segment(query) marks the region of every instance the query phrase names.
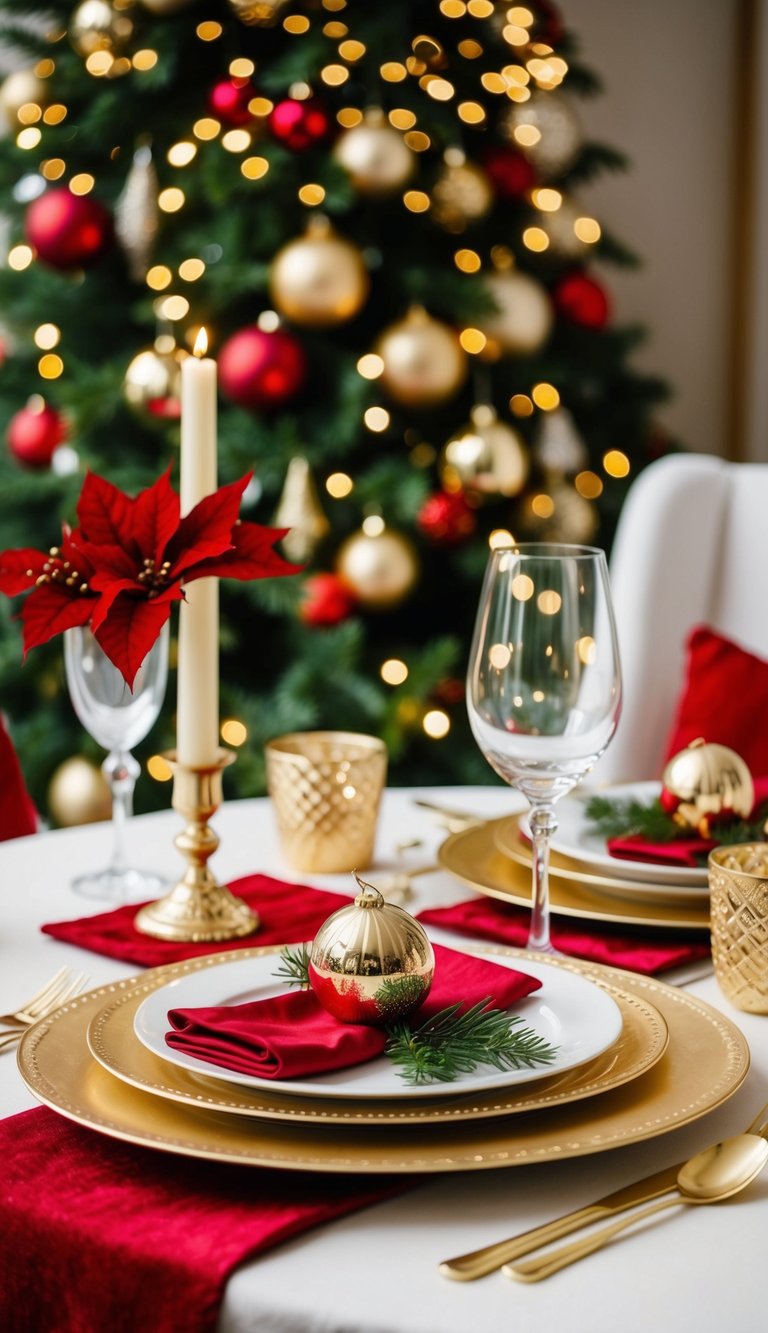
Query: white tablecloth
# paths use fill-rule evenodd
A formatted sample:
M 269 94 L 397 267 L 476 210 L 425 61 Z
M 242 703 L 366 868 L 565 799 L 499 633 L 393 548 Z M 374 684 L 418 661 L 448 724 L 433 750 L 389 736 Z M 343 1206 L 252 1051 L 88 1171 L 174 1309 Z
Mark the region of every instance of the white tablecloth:
M 429 1333 L 493 1333 L 510 1328 L 547 1333 L 642 1333 L 657 1328 L 682 1333 L 762 1333 L 768 1324 L 768 1296 L 764 1285 L 768 1231 L 768 1171 L 734 1202 L 665 1213 L 637 1233 L 543 1283 L 524 1287 L 497 1274 L 473 1284 L 455 1284 L 438 1275 L 437 1262 L 546 1220 L 681 1158 L 747 1125 L 768 1098 L 768 1019 L 735 1011 L 723 998 L 712 976 L 689 984 L 689 991 L 721 1009 L 743 1029 L 752 1050 L 752 1067 L 743 1086 L 726 1105 L 691 1125 L 637 1145 L 574 1160 L 433 1178 L 402 1196 L 305 1235 L 242 1267 L 228 1283 L 220 1324 L 221 1333 Z M 42 936 L 39 924 L 101 909 L 76 896 L 68 885 L 72 876 L 107 863 L 110 827 L 99 825 L 0 844 L 0 1012 L 27 995 L 65 963 L 87 972 L 94 986 L 135 973 L 138 969 Z M 510 809 L 510 793 L 498 787 L 411 792 L 391 790 L 385 796 L 372 878 L 396 867 L 429 865 L 444 833 L 411 799 L 415 793 L 492 817 Z M 223 841 L 212 866 L 221 879 L 261 870 L 331 888 L 349 888 L 348 877 L 312 877 L 291 873 L 278 851 L 271 811 L 266 801 L 244 801 L 225 804 L 213 821 Z M 130 841 L 141 864 L 177 875 L 182 864 L 172 842 L 181 822 L 171 810 L 135 820 Z M 468 888 L 443 871 L 416 879 L 414 909 L 467 899 Z M 0 1114 L 8 1115 L 34 1105 L 11 1056 L 0 1056 Z M 414 837 L 424 844 L 398 856 L 395 846 Z

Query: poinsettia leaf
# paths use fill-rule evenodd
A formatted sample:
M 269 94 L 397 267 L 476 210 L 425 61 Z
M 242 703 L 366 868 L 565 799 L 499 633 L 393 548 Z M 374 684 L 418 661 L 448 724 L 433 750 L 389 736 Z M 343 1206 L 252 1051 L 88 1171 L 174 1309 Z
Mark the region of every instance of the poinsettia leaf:
M 33 548 L 18 548 L 6 550 L 0 553 L 0 592 L 10 596 L 14 596 L 34 586 L 36 579 L 41 572 L 48 555 Z
M 94 546 L 128 546 L 132 538 L 132 517 L 135 501 L 104 478 L 87 471 L 77 508 L 83 539 Z
M 172 588 L 156 599 L 139 599 L 123 594 L 115 599 L 99 628 L 93 632 L 101 648 L 119 671 L 131 690 L 138 671 L 147 654 L 153 646 L 170 615 L 172 602 L 179 599 L 181 595 L 179 588 Z
M 231 549 L 219 557 L 204 560 L 187 570 L 185 577 L 186 584 L 202 577 L 222 577 L 245 581 L 269 577 L 292 575 L 302 571 L 303 566 L 288 562 L 273 548 L 275 543 L 282 539 L 290 529 L 274 528 L 249 522 L 239 522 L 233 530 L 233 544 Z
M 133 537 L 143 556 L 152 558 L 159 564 L 164 554 L 166 546 L 178 528 L 180 519 L 180 504 L 179 497 L 170 484 L 170 466 L 152 486 L 136 496 L 132 514 Z
M 95 545 L 83 541 L 79 549 L 90 562 L 93 568 L 92 585 L 97 591 L 103 590 L 112 579 L 129 579 L 135 584 L 139 569 L 135 558 L 121 546 L 109 545 Z
M 104 578 L 104 585 L 101 589 L 98 585 L 101 577 L 98 573 L 94 578 L 91 586 L 100 594 L 98 601 L 94 609 L 91 623 L 94 635 L 106 618 L 115 600 L 122 592 L 136 592 L 136 584 L 134 579 L 128 579 Z
M 176 534 L 167 547 L 164 557 L 172 563 L 171 577 L 177 577 L 201 560 L 221 555 L 233 545 L 233 529 L 237 523 L 242 495 L 251 478 L 250 472 L 234 483 L 221 487 L 213 494 L 203 498 L 181 521 Z
M 87 624 L 94 608 L 95 598 L 67 590 L 59 586 L 48 584 L 39 587 L 27 599 L 21 613 L 24 635 L 24 657 L 32 648 L 40 645 L 69 628 Z

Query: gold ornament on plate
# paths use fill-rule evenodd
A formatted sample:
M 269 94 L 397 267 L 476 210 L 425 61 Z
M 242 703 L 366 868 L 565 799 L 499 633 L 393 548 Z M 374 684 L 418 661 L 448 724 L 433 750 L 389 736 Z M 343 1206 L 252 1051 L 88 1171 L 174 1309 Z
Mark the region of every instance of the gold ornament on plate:
M 281 545 L 286 558 L 294 562 L 304 564 L 312 558 L 319 544 L 330 531 L 330 523 L 322 507 L 308 461 L 298 455 L 290 461 L 279 502 L 272 519 L 273 526 L 291 529 L 282 540 Z
M 367 299 L 370 281 L 361 253 L 354 244 L 335 233 L 325 218 L 318 217 L 312 219 L 305 235 L 288 243 L 275 255 L 270 272 L 270 293 L 273 304 L 284 317 L 303 327 L 328 328 L 346 322 L 358 313 Z
M 136 150 L 123 189 L 115 206 L 115 234 L 127 258 L 130 277 L 138 283 L 145 278 L 153 256 L 160 225 L 160 213 L 158 204 L 159 184 L 150 146 L 142 143 Z
M 494 273 L 485 278 L 485 286 L 497 309 L 478 316 L 475 321 L 484 334 L 500 347 L 503 352 L 512 355 L 529 355 L 538 351 L 549 337 L 554 321 L 553 309 L 548 293 L 541 283 L 529 275 L 513 270 Z
M 462 150 L 450 149 L 445 153 L 445 165 L 432 190 L 432 217 L 447 233 L 458 234 L 463 232 L 469 224 L 484 217 L 493 203 L 494 193 L 488 177 L 484 171 L 474 163 L 467 161 Z
M 84 58 L 103 50 L 113 55 L 123 50 L 133 34 L 133 23 L 128 13 L 116 11 L 107 0 L 83 0 L 72 15 L 66 31 L 75 50 Z
M 477 404 L 472 410 L 470 423 L 449 440 L 443 450 L 440 467 L 441 478 L 446 490 L 466 489 L 488 496 L 513 496 L 521 491 L 527 478 L 529 469 L 527 450 L 521 436 L 509 425 L 499 420 L 494 408 L 487 404 Z
M 370 610 L 385 610 L 395 607 L 405 599 L 418 580 L 420 569 L 418 556 L 415 547 L 403 533 L 384 526 L 373 534 L 362 529 L 345 540 L 337 555 L 336 572 L 353 590 L 362 605 Z
M 276 25 L 282 13 L 288 6 L 290 0 L 227 0 L 228 5 L 232 12 L 244 25 L 268 28 Z
M 379 338 L 375 350 L 385 363 L 380 382 L 391 397 L 402 405 L 422 409 L 436 406 L 453 397 L 463 385 L 467 372 L 467 358 L 454 328 L 430 316 L 422 306 L 411 307 L 405 318 L 388 327 Z
M 572 166 L 582 149 L 583 133 L 580 119 L 571 101 L 563 93 L 534 91 L 527 101 L 511 104 L 501 118 L 499 129 L 504 138 L 523 153 L 534 164 L 541 175 L 548 178 L 560 176 Z
M 107 780 L 99 767 L 83 756 L 73 756 L 62 763 L 54 772 L 47 793 L 50 812 L 55 823 L 61 827 L 71 827 L 110 820 L 112 813 L 112 796 Z
M 372 108 L 367 111 L 359 124 L 342 133 L 333 149 L 333 156 L 347 171 L 356 189 L 362 194 L 373 197 L 385 196 L 399 189 L 411 178 L 416 168 L 416 155 L 405 142 L 402 134 L 391 126 L 380 109 Z
M 341 1021 L 378 1026 L 397 1021 L 418 1007 L 427 996 L 433 979 L 435 963 L 434 953 L 423 926 L 401 907 L 387 902 L 378 890 L 355 875 L 359 890 L 352 904 L 335 911 L 321 926 L 311 946 L 309 974 L 312 987 L 323 1006 Z
M 189 354 L 182 348 L 174 347 L 172 351 L 162 352 L 153 347 L 140 351 L 128 366 L 123 383 L 123 396 L 128 405 L 145 424 L 161 425 L 170 420 L 178 420 L 180 415 L 181 367 Z
M 705 839 L 711 835 L 710 823 L 715 817 L 725 814 L 749 818 L 754 805 L 754 785 L 750 771 L 744 760 L 729 747 L 699 738 L 677 754 L 667 763 L 662 776 L 663 789 L 679 801 L 672 818 L 683 827 L 694 829 Z
M 46 81 L 39 78 L 32 69 L 14 71 L 5 78 L 0 86 L 0 127 L 16 133 L 20 124 L 17 114 L 22 107 L 28 105 L 43 107 L 47 104 L 48 99 Z
M 542 414 L 533 450 L 534 463 L 545 473 L 554 476 L 574 475 L 585 468 L 589 460 L 587 447 L 577 429 L 572 415 L 568 409 L 560 407 Z
M 517 509 L 513 522 L 515 534 L 536 541 L 544 541 L 589 544 L 595 536 L 599 523 L 597 510 L 591 502 L 580 495 L 571 482 L 561 476 L 546 477 L 540 491 L 528 496 Z

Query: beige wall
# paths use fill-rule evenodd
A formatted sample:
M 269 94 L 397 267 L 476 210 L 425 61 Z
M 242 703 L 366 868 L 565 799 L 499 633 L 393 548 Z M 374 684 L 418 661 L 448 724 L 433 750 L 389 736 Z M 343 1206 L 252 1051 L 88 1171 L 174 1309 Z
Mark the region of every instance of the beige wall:
M 734 204 L 736 125 L 737 20 L 742 12 L 739 0 L 563 0 L 561 9 L 580 44 L 582 61 L 603 80 L 604 94 L 580 101 L 587 133 L 625 152 L 632 160 L 631 171 L 603 177 L 581 195 L 605 225 L 645 259 L 641 270 L 605 270 L 620 322 L 641 322 L 649 329 L 649 339 L 635 358 L 636 366 L 665 376 L 676 395 L 659 413 L 659 420 L 690 449 L 731 456 L 740 450 L 734 435 L 731 382 L 733 299 Z

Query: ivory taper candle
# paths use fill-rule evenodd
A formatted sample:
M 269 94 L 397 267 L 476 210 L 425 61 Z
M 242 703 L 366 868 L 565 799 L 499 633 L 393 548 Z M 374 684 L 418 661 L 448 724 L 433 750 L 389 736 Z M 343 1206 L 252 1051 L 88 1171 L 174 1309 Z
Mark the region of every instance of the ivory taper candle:
M 216 763 L 219 735 L 219 623 L 218 578 L 194 580 L 185 590 L 186 601 L 180 605 L 177 682 L 177 759 L 182 766 L 203 767 Z M 217 422 L 216 418 L 217 370 L 215 361 L 205 355 L 208 341 L 202 328 L 194 346 L 194 354 L 183 362 L 181 380 L 181 468 L 180 483 L 181 511 L 184 516 L 202 499 L 217 490 Z

